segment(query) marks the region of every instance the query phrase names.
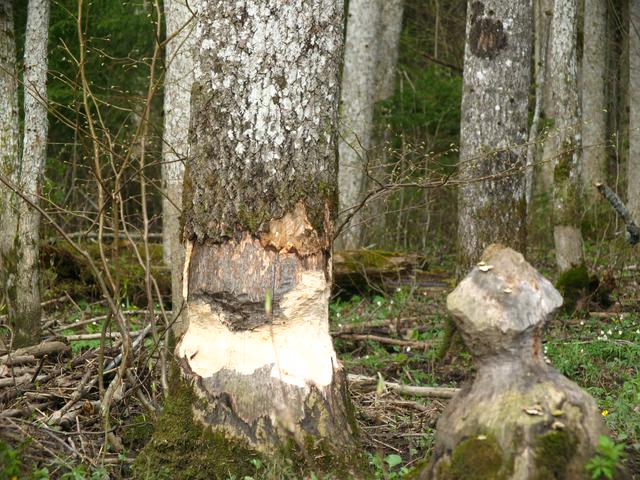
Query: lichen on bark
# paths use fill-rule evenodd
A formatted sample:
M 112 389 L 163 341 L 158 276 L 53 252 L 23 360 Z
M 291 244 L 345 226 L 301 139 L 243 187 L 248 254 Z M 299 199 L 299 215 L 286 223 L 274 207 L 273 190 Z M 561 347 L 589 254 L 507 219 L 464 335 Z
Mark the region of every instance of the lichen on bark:
M 313 471 L 337 471 L 342 478 L 361 478 L 368 466 L 360 450 L 343 371 L 334 351 L 328 325 L 328 305 L 331 281 L 331 249 L 336 193 L 336 141 L 338 74 L 342 37 L 342 4 L 331 0 L 248 0 L 235 2 L 202 2 L 198 4 L 195 81 L 192 89 L 191 144 L 183 194 L 186 249 L 182 288 L 187 329 L 175 349 L 181 378 L 193 394 L 182 415 L 213 436 L 211 450 L 221 464 L 246 466 L 252 454 L 238 455 L 226 447 L 240 445 L 263 458 L 272 457 L 277 465 L 290 465 L 298 478 Z M 189 466 L 196 469 L 200 457 L 191 456 Z M 155 435 L 150 447 L 162 445 Z
M 327 204 L 332 212 L 335 198 L 337 101 L 339 64 L 341 57 L 342 27 L 342 3 L 323 0 L 283 2 L 271 1 L 221 2 L 214 8 L 201 9 L 196 35 L 198 61 L 192 98 L 192 157 L 188 171 L 191 193 L 187 203 L 186 236 L 191 239 L 220 241 L 245 230 L 255 234 L 267 227 L 270 220 L 283 217 L 301 200 L 313 197 L 314 202 L 305 202 L 309 220 L 320 236 L 331 235 L 331 227 L 326 215 Z
M 494 242 L 500 242 L 520 250 L 524 250 L 526 237 L 525 222 L 526 207 L 525 200 L 524 169 L 526 162 L 526 144 L 528 132 L 528 99 L 531 59 L 531 31 L 532 9 L 529 1 L 508 2 L 490 1 L 481 2 L 470 0 L 468 4 L 467 30 L 462 108 L 459 175 L 461 182 L 458 201 L 458 230 L 459 262 L 463 271 L 476 261 L 485 247 Z

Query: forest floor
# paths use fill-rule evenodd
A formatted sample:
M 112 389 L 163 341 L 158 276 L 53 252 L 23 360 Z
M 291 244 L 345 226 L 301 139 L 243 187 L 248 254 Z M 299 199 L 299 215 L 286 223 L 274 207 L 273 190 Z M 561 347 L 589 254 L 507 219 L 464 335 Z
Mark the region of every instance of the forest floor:
M 146 310 L 133 302 L 123 306 L 133 332 L 132 338 L 140 338 L 124 389 L 113 393 L 108 426 L 100 414 L 100 389 L 107 388 L 116 373 L 119 349 L 115 326 L 104 325 L 108 317 L 105 303 L 68 294 L 70 283 L 50 271 L 50 301 L 44 305 L 47 342 L 57 342 L 50 352 L 13 352 L 14 364 L 0 358 L 0 480 L 47 478 L 79 479 L 128 478 L 134 457 L 153 431 L 154 406 L 162 403 L 162 379 L 157 341 L 162 332 L 145 331 Z M 454 387 L 473 377 L 473 362 L 456 335 L 446 355 L 440 355 L 447 325 L 446 296 L 453 286 L 455 265 L 450 257 L 438 257 L 436 275 L 444 280 L 427 284 L 404 281 L 384 291 L 368 288 L 360 292 L 340 292 L 330 305 L 331 328 L 338 354 L 347 373 L 361 380 L 351 384 L 352 399 L 376 479 L 400 479 L 419 461 L 429 455 L 434 441 L 436 422 L 448 399 L 398 394 L 390 382 L 404 385 Z M 625 445 L 626 463 L 634 479 L 640 479 L 640 265 L 633 262 L 633 250 L 618 245 L 616 251 L 589 251 L 591 268 L 601 276 L 616 280 L 607 309 L 588 298 L 581 298 L 573 310 L 562 312 L 546 326 L 544 352 L 555 367 L 594 396 L 615 442 Z M 536 267 L 549 274 L 553 263 L 546 253 L 536 252 Z M 104 386 L 98 382 L 99 365 L 113 364 L 104 375 Z M 108 334 L 101 349 L 99 337 L 104 329 Z M 264 478 L 257 463 L 255 478 Z M 102 449 L 107 436 L 110 450 Z M 362 375 L 373 380 L 362 382 Z

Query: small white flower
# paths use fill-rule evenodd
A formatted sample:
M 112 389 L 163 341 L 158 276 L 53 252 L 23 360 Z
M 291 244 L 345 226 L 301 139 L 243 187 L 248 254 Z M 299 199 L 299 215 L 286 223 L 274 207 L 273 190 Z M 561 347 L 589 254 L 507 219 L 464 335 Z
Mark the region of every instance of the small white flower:
M 340 318 L 341 316 L 340 312 L 337 312 L 336 315 L 337 318 Z
M 409 345 L 406 349 L 407 352 L 410 352 L 411 351 L 411 347 Z
M 620 337 L 623 333 L 623 331 L 622 330 L 618 330 L 618 334 Z
M 585 322 L 584 321 L 580 321 L 580 325 L 583 326 L 584 326 Z
M 396 290 L 396 292 L 401 292 L 402 291 L 401 287 L 397 287 Z
M 389 303 L 391 304 L 389 305 L 391 305 L 395 304 L 394 303 L 393 299 L 392 301 L 391 299 Z
M 600 330 L 600 335 L 604 335 L 606 333 L 602 330 Z
M 612 335 L 612 333 L 613 333 L 611 329 L 610 328 L 607 332 L 608 335 Z
M 377 301 L 376 304 L 376 305 L 380 307 L 382 304 L 382 302 L 381 301 Z

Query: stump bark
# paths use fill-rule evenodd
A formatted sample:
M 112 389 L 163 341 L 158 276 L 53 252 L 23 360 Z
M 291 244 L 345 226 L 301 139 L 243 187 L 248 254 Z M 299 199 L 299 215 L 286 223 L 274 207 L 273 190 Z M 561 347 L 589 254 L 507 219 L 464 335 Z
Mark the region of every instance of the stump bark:
M 546 362 L 542 350 L 542 333 L 545 322 L 562 303 L 562 297 L 549 281 L 536 271 L 520 254 L 509 248 L 493 245 L 485 250 L 482 260 L 447 298 L 447 305 L 477 366 L 477 376 L 451 402 L 438 423 L 435 450 L 429 465 L 421 472 L 420 479 L 575 479 L 590 478 L 584 466 L 595 453 L 599 438 L 606 430 L 594 400 L 577 385 L 560 374 Z

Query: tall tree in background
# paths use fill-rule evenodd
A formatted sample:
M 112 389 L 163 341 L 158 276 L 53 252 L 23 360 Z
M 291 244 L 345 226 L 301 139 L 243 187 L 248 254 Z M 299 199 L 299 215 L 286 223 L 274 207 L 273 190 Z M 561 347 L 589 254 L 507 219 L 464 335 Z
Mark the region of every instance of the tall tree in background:
M 368 165 L 368 155 L 371 144 L 373 121 L 373 110 L 376 94 L 376 72 L 378 61 L 378 40 L 380 20 L 382 8 L 382 0 L 351 0 L 349 3 L 342 79 L 340 120 L 341 124 L 339 148 L 339 187 L 340 209 L 347 210 L 347 216 L 361 203 L 366 169 Z M 355 215 L 339 237 L 338 242 L 341 248 L 355 248 L 361 245 L 362 222 L 359 215 Z
M 629 0 L 629 92 L 633 92 L 629 96 L 629 149 L 627 186 L 628 184 L 628 207 L 636 222 L 640 222 L 640 94 L 640 0 Z
M 331 250 L 337 188 L 335 155 L 340 65 L 343 36 L 343 5 L 333 0 L 252 0 L 245 2 L 201 2 L 199 8 L 195 42 L 197 46 L 195 83 L 193 88 L 191 150 L 185 178 L 185 235 L 187 240 L 184 287 L 187 329 L 176 350 L 182 376 L 197 393 L 197 401 L 184 413 L 226 438 L 260 452 L 272 452 L 292 442 L 313 457 L 313 446 L 321 443 L 335 455 L 348 455 L 354 451 L 354 425 L 348 421 L 348 403 L 343 374 L 329 335 L 328 310 L 331 282 Z M 247 464 L 248 457 L 234 459 Z
M 483 2 L 470 0 L 468 4 L 462 105 L 460 165 L 459 212 L 458 238 L 461 268 L 464 269 L 477 260 L 485 247 L 496 241 L 524 252 L 526 239 L 526 216 L 524 167 L 526 160 L 526 144 L 528 133 L 528 93 L 530 84 L 532 11 L 531 1 L 525 0 L 503 2 L 498 0 Z
M 377 70 L 375 75 L 376 85 L 376 92 L 375 101 L 381 101 L 392 97 L 395 91 L 395 83 L 398 57 L 399 53 L 399 45 L 402 28 L 402 24 L 404 5 L 404 0 L 385 0 L 382 6 L 380 22 L 379 44 L 377 46 Z
M 182 208 L 182 191 L 184 172 L 184 165 L 189 149 L 188 135 L 189 131 L 191 91 L 194 73 L 193 44 L 195 23 L 194 18 L 196 0 L 165 0 L 166 35 L 169 39 L 165 52 L 164 115 L 164 124 L 162 153 L 163 157 L 162 171 L 164 194 L 162 202 L 163 212 L 163 250 L 165 262 L 171 268 L 172 302 L 174 315 L 179 315 L 182 308 L 182 272 L 184 261 L 184 251 L 180 237 L 180 216 Z M 184 323 L 178 319 L 174 324 L 174 331 L 178 337 L 184 330 Z
M 582 64 L 582 114 L 583 118 L 582 129 L 582 181 L 584 194 L 590 205 L 594 204 L 599 195 L 593 183 L 606 181 L 607 153 L 606 149 L 607 131 L 606 99 L 605 82 L 607 77 L 606 62 L 606 53 L 607 37 L 606 33 L 607 17 L 607 0 L 584 0 L 584 46 Z
M 581 264 L 583 260 L 582 251 L 582 236 L 580 228 L 580 201 L 581 189 L 579 174 L 579 159 L 581 151 L 580 138 L 580 124 L 577 77 L 577 0 L 555 0 L 550 41 L 549 73 L 548 88 L 554 106 L 553 127 L 545 144 L 543 160 L 553 166 L 553 202 L 554 240 L 557 266 L 561 272 Z
M 49 0 L 29 0 L 25 42 L 24 65 L 24 126 L 23 147 L 18 185 L 22 192 L 31 203 L 38 205 L 41 194 L 47 154 L 48 123 L 47 114 L 47 65 L 49 14 L 50 9 Z M 15 241 L 17 260 L 15 302 L 16 326 L 18 330 L 22 330 L 25 336 L 33 338 L 40 330 L 41 307 L 40 302 L 39 249 L 41 213 L 22 200 L 18 200 L 19 223 Z
M 46 80 L 47 72 L 47 51 L 49 12 L 49 0 L 29 0 L 25 41 L 24 64 L 24 133 L 22 154 L 19 158 L 13 145 L 2 171 L 31 203 L 38 204 L 41 193 L 47 149 L 47 133 L 48 129 Z M 14 342 L 19 345 L 29 343 L 37 339 L 40 328 L 41 307 L 40 301 L 39 254 L 40 213 L 21 198 L 10 195 L 4 198 L 2 255 L 8 313 L 14 332 Z M 13 116 L 14 106 L 9 105 L 9 122 Z M 7 11 L 9 2 L 3 2 Z M 12 62 L 7 60 L 6 66 Z
M 19 121 L 18 88 L 16 61 L 16 50 L 14 24 L 13 1 L 2 1 L 0 5 L 0 113 L 0 168 L 0 173 L 15 185 L 19 162 Z M 17 227 L 17 218 L 15 214 L 15 197 L 8 189 L 0 187 L 0 220 L 2 227 L 0 234 L 0 274 L 2 278 L 2 283 L 4 302 L 8 303 L 10 288 L 9 268 L 15 268 L 15 256 L 13 250 L 14 235 Z
M 548 74 L 547 65 L 549 50 L 549 37 L 552 14 L 553 0 L 535 0 L 533 4 L 534 12 L 534 60 L 535 96 L 533 117 L 529 133 L 529 142 L 527 156 L 527 169 L 525 173 L 526 185 L 526 201 L 529 208 L 534 189 L 534 176 L 537 192 L 545 192 L 552 186 L 552 173 L 547 173 L 548 167 L 544 164 L 538 165 L 542 155 L 540 137 L 544 134 L 543 127 L 543 118 L 546 112 L 551 108 L 548 91 L 545 87 Z M 535 171 L 539 175 L 534 175 Z

